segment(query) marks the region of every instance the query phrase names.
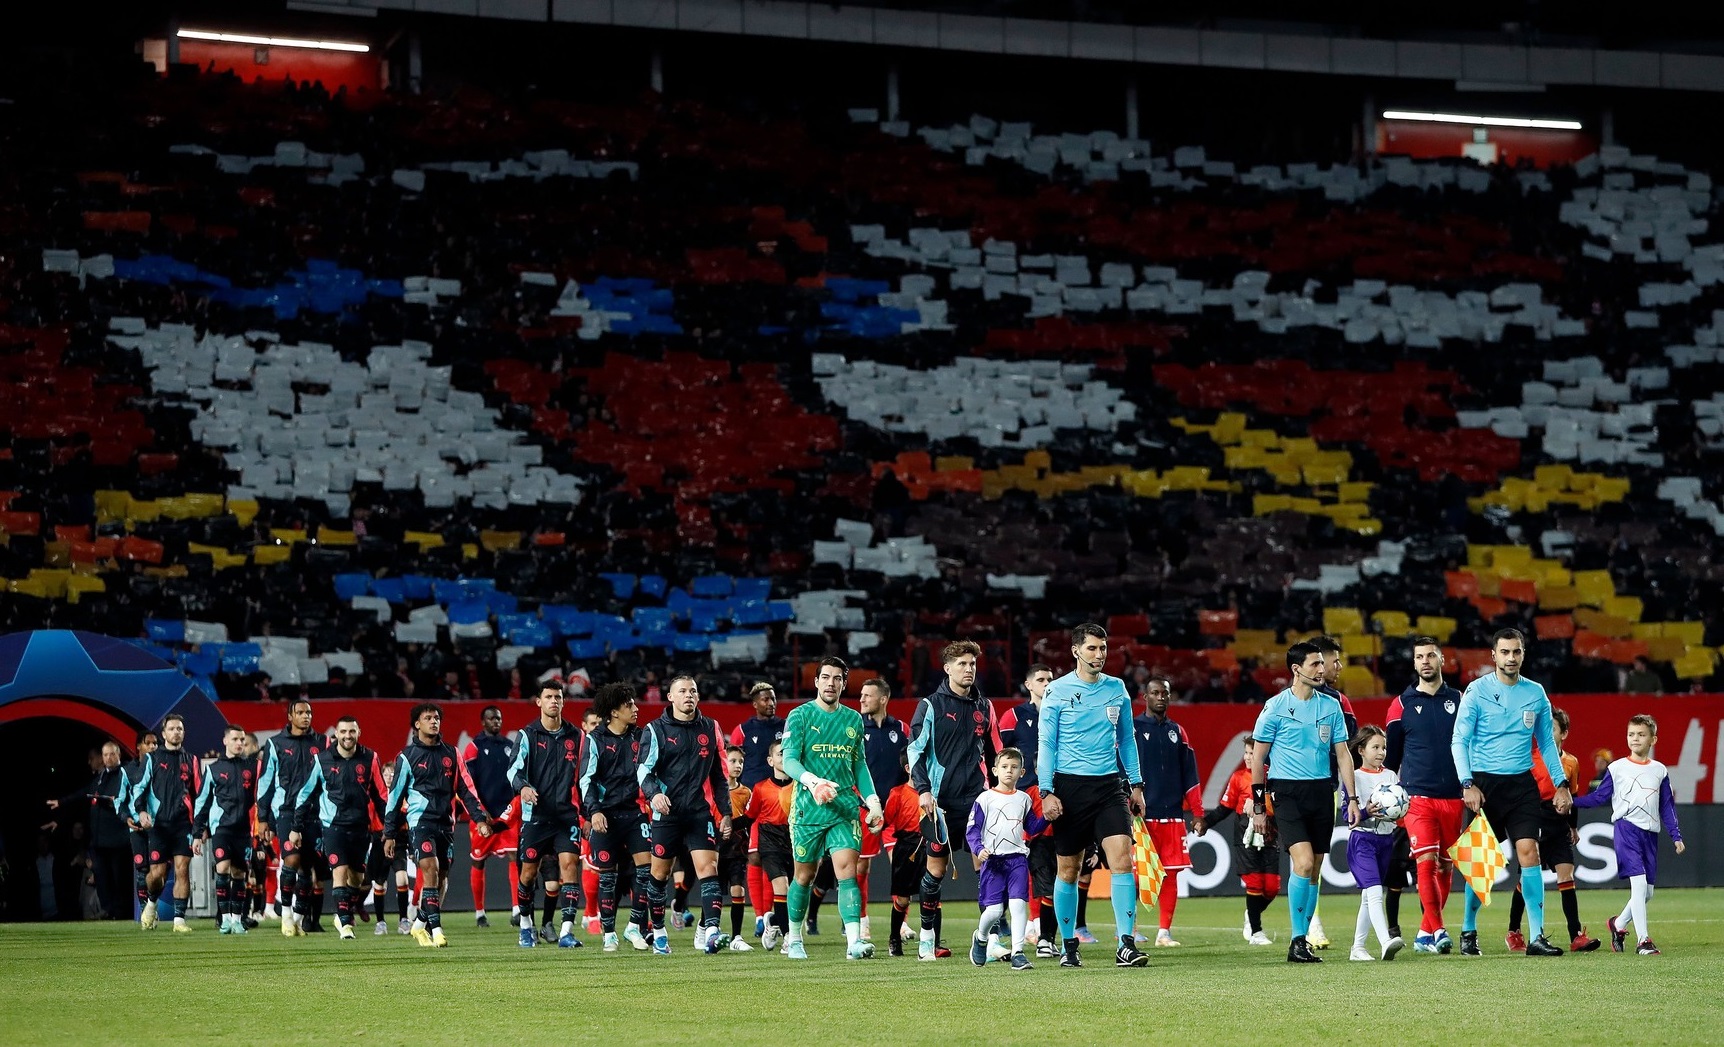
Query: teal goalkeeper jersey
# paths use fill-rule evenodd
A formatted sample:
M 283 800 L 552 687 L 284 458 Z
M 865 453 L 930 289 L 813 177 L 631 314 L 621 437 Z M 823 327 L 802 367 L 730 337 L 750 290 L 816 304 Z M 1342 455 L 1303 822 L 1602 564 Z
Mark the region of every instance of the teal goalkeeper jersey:
M 789 816 L 792 823 L 811 826 L 857 820 L 862 798 L 876 793 L 866 765 L 864 750 L 864 722 L 859 712 L 841 705 L 828 713 L 815 700 L 796 707 L 787 717 L 783 742 L 784 770 L 793 783 Z M 815 803 L 810 791 L 800 785 L 800 777 L 805 771 L 837 784 L 837 796 L 824 805 Z

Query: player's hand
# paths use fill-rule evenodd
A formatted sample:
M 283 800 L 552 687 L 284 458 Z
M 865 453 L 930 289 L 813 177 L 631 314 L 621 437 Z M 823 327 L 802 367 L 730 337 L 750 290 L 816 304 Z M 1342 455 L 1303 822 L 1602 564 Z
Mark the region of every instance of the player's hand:
M 60 802 L 56 799 L 52 799 L 45 801 L 48 810 L 57 810 L 60 806 Z
M 192 845 L 193 854 L 200 857 L 203 853 L 204 845 L 202 838 L 194 838 Z
M 1481 810 L 1483 797 L 1482 791 L 1475 785 L 1464 788 L 1462 798 L 1467 809 L 1476 814 Z
M 1573 809 L 1572 791 L 1565 786 L 1556 790 L 1553 800 L 1553 805 L 1557 813 L 1566 815 Z
M 1361 809 L 1356 797 L 1344 801 L 1346 823 L 1349 827 L 1358 825 L 1362 817 Z
M 303 838 L 302 834 L 297 831 L 290 831 L 287 843 L 289 848 L 297 848 L 300 844 Z
M 523 804 L 537 804 L 539 800 L 539 796 L 536 790 L 531 786 L 525 786 L 520 793 L 520 797 Z
M 383 848 L 386 858 L 393 860 L 395 856 L 396 846 L 396 842 L 393 836 L 386 836 L 383 842 Z
M 1134 816 L 1141 816 L 1144 810 L 1143 791 L 1141 786 L 1131 788 L 1129 795 L 1129 803 L 1130 809 Z
M 1055 795 L 1044 795 L 1042 799 L 1042 812 L 1044 819 L 1051 822 L 1058 819 L 1063 812 L 1063 806 L 1061 800 Z
M 653 811 L 661 816 L 668 815 L 671 811 L 671 804 L 667 796 L 661 793 L 653 797 L 650 805 Z
M 490 825 L 487 821 L 480 820 L 473 823 L 473 830 L 482 838 L 488 838 L 492 833 Z
M 1580 835 L 1576 828 L 1570 827 L 1569 832 L 1571 846 L 1579 844 L 1578 843 Z
M 126 823 L 128 830 L 133 832 L 137 831 L 141 828 L 136 820 L 131 817 L 126 817 Z
M 1260 835 L 1266 832 L 1268 825 L 1268 817 L 1265 812 L 1254 813 L 1251 817 L 1251 824 L 1253 832 Z
M 919 794 L 919 806 L 924 818 L 933 818 L 935 805 L 931 792 L 923 792 Z
M 1685 843 L 1682 841 L 1676 841 L 1674 844 L 1674 849 L 1676 854 L 1680 855 L 1685 852 Z
M 868 808 L 865 824 L 871 833 L 878 834 L 881 832 L 884 820 L 882 811 L 876 808 Z
M 720 817 L 719 824 L 719 830 L 721 838 L 727 840 L 730 838 L 732 831 L 732 818 L 728 815 Z
M 590 824 L 592 832 L 601 833 L 608 832 L 608 818 L 601 812 L 596 812 L 592 815 Z
M 153 827 L 153 817 L 147 812 L 141 812 L 138 818 L 138 824 L 141 829 L 148 830 Z

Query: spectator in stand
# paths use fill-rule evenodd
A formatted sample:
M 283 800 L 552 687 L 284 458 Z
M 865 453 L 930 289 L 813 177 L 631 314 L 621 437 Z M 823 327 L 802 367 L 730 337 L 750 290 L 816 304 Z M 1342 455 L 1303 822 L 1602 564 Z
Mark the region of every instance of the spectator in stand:
M 1657 672 L 1653 670 L 1647 656 L 1636 656 L 1633 660 L 1633 667 L 1625 674 L 1622 689 L 1625 693 L 1640 695 L 1663 695 L 1663 681 Z

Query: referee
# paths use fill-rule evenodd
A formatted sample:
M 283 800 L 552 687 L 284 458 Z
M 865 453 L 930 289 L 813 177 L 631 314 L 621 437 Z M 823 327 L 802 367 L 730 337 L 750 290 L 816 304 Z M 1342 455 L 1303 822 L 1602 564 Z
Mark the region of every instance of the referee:
M 1076 670 L 1050 683 L 1043 699 L 1037 763 L 1041 780 L 1043 816 L 1052 824 L 1057 866 L 1053 903 L 1065 949 L 1060 967 L 1081 967 L 1076 926 L 1079 878 L 1085 850 L 1098 841 L 1111 873 L 1111 894 L 1118 938 L 1117 967 L 1144 967 L 1149 958 L 1134 946 L 1137 890 L 1132 861 L 1131 817 L 1143 807 L 1142 781 L 1129 697 L 1121 680 L 1102 673 L 1107 657 L 1107 632 L 1098 625 L 1086 623 L 1073 629 L 1072 649 Z M 1130 805 L 1121 787 L 1121 769 L 1130 788 Z
M 1334 824 L 1333 801 L 1334 781 L 1330 776 L 1330 753 L 1335 756 L 1344 788 L 1346 821 L 1349 826 L 1358 820 L 1360 799 L 1344 786 L 1354 780 L 1354 766 L 1342 710 L 1336 699 L 1316 689 L 1323 679 L 1324 655 L 1314 643 L 1300 642 L 1288 648 L 1285 661 L 1293 677 L 1292 685 L 1265 703 L 1251 736 L 1256 739 L 1250 760 L 1253 800 L 1252 828 L 1259 833 L 1267 829 L 1266 798 L 1273 800 L 1276 828 L 1293 870 L 1288 895 L 1294 929 L 1286 960 L 1292 963 L 1320 963 L 1307 938 L 1317 899 L 1321 860 L 1329 851 Z M 1267 781 L 1265 768 L 1273 749 L 1276 778 Z
M 1538 842 L 1541 824 L 1541 797 L 1532 769 L 1532 746 L 1536 744 L 1556 791 L 1552 804 L 1557 815 L 1569 814 L 1573 799 L 1553 733 L 1551 704 L 1542 686 L 1520 676 L 1525 654 L 1524 635 L 1516 629 L 1502 629 L 1491 638 L 1495 671 L 1473 681 L 1464 692 L 1457 713 L 1451 748 L 1465 806 L 1474 813 L 1482 810 L 1499 840 L 1513 839 L 1532 940 L 1526 945 L 1527 956 L 1561 956 L 1566 951 L 1548 940 L 1543 931 L 1545 893 Z M 1463 928 L 1461 955 L 1480 956 L 1475 925 Z M 1476 908 L 1467 913 L 1476 922 Z

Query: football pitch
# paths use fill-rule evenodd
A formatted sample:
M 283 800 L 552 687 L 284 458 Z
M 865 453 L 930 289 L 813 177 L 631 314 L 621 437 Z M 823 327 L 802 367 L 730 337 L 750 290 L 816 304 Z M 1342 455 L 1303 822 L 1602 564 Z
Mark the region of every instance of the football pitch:
M 1415 1043 L 1724 1043 L 1724 891 L 1660 890 L 1650 916 L 1662 957 L 1599 952 L 1540 960 L 1505 952 L 1506 895 L 1481 915 L 1482 959 L 1402 953 L 1392 964 L 1347 962 L 1358 895 L 1326 894 L 1320 911 L 1335 942 L 1320 967 L 1285 964 L 1286 907 L 1279 898 L 1265 920 L 1278 946 L 1249 948 L 1241 939 L 1241 899 L 1186 899 L 1178 909 L 1179 949 L 1152 949 L 1149 969 L 1115 970 L 1107 946 L 1086 946 L 1081 972 L 1038 959 L 1034 971 L 972 967 L 963 950 L 973 921 L 968 903 L 947 904 L 946 935 L 955 957 L 932 964 L 885 956 L 887 908 L 872 910 L 880 959 L 847 963 L 834 910 L 828 906 L 805 963 L 761 953 L 696 954 L 688 931 L 675 933 L 670 958 L 629 951 L 604 955 L 593 938 L 580 950 L 520 949 L 506 921 L 481 932 L 464 912 L 445 917 L 452 946 L 435 952 L 394 933 L 344 943 L 333 934 L 288 940 L 269 922 L 244 937 L 219 937 L 213 921 L 199 920 L 190 936 L 114 923 L 0 924 L 0 1044 L 181 1044 L 224 1041 L 489 1044 L 533 1041 L 612 1044 L 789 1043 L 957 1044 L 1131 1039 L 1196 1045 L 1370 1042 Z M 1626 891 L 1585 891 L 1582 917 L 1596 937 L 1626 898 Z M 1409 892 L 1403 912 L 1416 918 L 1416 900 Z M 1107 914 L 1106 902 L 1091 902 L 1092 917 Z

